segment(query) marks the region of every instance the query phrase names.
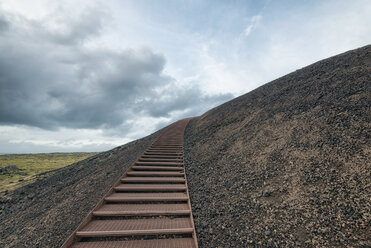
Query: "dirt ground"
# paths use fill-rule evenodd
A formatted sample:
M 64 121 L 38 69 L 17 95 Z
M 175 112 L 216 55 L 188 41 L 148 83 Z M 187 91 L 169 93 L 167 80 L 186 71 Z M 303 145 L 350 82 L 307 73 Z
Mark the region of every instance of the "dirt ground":
M 371 46 L 366 46 L 316 63 L 287 75 L 211 110 L 200 117 L 191 121 L 186 130 L 185 141 L 185 163 L 193 213 L 200 247 L 371 247 L 371 119 Z

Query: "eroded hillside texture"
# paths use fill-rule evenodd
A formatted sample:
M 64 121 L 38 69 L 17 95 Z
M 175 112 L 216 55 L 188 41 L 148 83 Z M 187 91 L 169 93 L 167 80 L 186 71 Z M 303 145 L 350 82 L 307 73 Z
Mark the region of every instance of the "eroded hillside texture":
M 371 46 L 366 46 L 316 63 L 287 75 L 220 106 L 191 121 L 187 128 L 185 136 L 185 161 L 193 211 L 200 247 L 370 247 L 370 218 L 371 128 L 370 116 L 371 88 Z

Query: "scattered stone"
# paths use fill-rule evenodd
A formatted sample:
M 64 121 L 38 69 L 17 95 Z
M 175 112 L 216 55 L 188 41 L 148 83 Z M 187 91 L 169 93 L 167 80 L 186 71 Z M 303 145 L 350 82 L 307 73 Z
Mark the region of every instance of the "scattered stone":
M 271 235 L 271 231 L 267 230 L 264 232 L 265 237 L 266 236 L 270 236 Z
M 271 190 L 267 189 L 265 189 L 264 191 L 263 189 L 262 196 L 267 197 L 271 196 L 272 192 Z
M 36 195 L 31 193 L 31 194 L 28 195 L 27 198 L 32 200 Z

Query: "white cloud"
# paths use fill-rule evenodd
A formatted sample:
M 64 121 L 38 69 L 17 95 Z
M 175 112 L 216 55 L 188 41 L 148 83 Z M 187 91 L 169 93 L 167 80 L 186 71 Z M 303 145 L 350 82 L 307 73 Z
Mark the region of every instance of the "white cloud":
M 61 152 L 94 151 L 102 151 L 110 149 L 114 147 L 131 141 L 133 139 L 127 138 L 106 136 L 103 130 L 97 129 L 78 129 L 62 128 L 58 130 L 46 130 L 34 127 L 18 125 L 17 126 L 11 125 L 3 125 L 0 129 L 0 153 L 17 153 L 40 152 Z
M 254 29 L 256 29 L 260 22 L 262 18 L 262 15 L 256 15 L 252 17 L 249 24 L 245 29 L 243 32 L 243 35 L 246 37 L 248 37 Z
M 106 11 L 88 6 L 79 6 L 70 13 L 64 5 L 49 9 L 44 18 L 30 20 L 32 15 L 24 15 L 20 6 L 11 5 L 4 14 L 0 13 L 2 24 L 0 43 L 0 97 L 0 128 L 10 133 L 21 132 L 25 134 L 16 138 L 4 135 L 0 143 L 0 152 L 11 151 L 16 147 L 17 152 L 28 146 L 33 151 L 38 147 L 42 150 L 48 148 L 66 150 L 76 149 L 80 150 L 106 148 L 119 144 L 115 141 L 124 142 L 145 136 L 159 128 L 186 116 L 200 114 L 209 108 L 231 98 L 230 94 L 203 95 L 198 85 L 194 84 L 190 87 L 184 87 L 172 77 L 163 73 L 167 61 L 162 54 L 154 52 L 152 48 L 140 45 L 132 48 L 113 49 L 109 46 L 94 46 L 95 40 L 100 38 L 105 29 Z M 35 130 L 30 127 L 37 127 L 50 130 Z M 11 124 L 17 125 L 15 129 L 8 129 Z M 37 8 L 31 8 L 30 12 L 37 11 Z M 89 139 L 83 134 L 89 132 Z M 77 128 L 77 132 L 71 131 Z
M 369 25 L 369 13 L 371 13 L 371 1 L 326 1 L 316 5 L 308 3 L 304 5 L 297 4 L 289 8 L 282 8 L 278 2 L 270 2 L 266 4 L 264 10 L 248 19 L 246 27 L 243 31 L 225 39 L 214 35 L 204 37 L 202 43 L 198 45 L 198 55 L 196 61 L 198 78 L 202 85 L 202 89 L 207 92 L 230 92 L 236 95 L 245 93 L 261 85 L 293 71 L 322 59 L 353 49 L 366 45 L 371 43 L 371 25 Z M 238 19 L 243 20 L 243 16 Z
M 0 46 L 2 53 L 0 67 L 7 65 L 5 72 L 9 73 L 15 68 L 24 68 L 21 72 L 6 75 L 17 79 L 23 89 L 12 96 L 23 95 L 21 104 L 13 107 L 13 114 L 20 109 L 26 109 L 22 118 L 29 117 L 31 125 L 42 126 L 38 122 L 43 121 L 46 128 L 54 125 L 55 130 L 41 130 L 25 126 L 11 126 L 9 119 L 0 126 L 0 153 L 15 151 L 40 151 L 72 149 L 94 150 L 105 149 L 148 134 L 176 119 L 200 114 L 231 97 L 245 93 L 267 82 L 318 60 L 371 43 L 371 26 L 369 22 L 371 2 L 366 0 L 311 2 L 297 2 L 288 4 L 283 2 L 263 1 L 249 3 L 236 1 L 230 2 L 201 1 L 179 5 L 171 2 L 140 1 L 135 3 L 124 1 L 89 1 L 3 0 L 0 4 Z M 133 82 L 132 88 L 116 87 L 118 82 Z M 32 94 L 35 82 L 41 82 L 40 94 Z M 143 66 L 141 73 L 137 73 L 134 64 Z M 162 63 L 151 63 L 151 59 L 157 60 Z M 33 105 L 29 98 L 38 100 Z M 59 125 L 64 121 L 67 125 Z

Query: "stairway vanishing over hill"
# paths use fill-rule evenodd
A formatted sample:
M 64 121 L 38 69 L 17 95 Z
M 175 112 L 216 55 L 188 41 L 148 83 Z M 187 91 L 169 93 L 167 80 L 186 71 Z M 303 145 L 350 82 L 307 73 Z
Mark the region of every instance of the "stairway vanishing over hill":
M 184 166 L 187 177 L 195 229 L 200 247 L 370 247 L 371 219 L 371 61 L 371 46 L 366 46 L 316 63 L 287 75 L 213 109 L 189 122 L 184 135 Z M 97 155 L 57 171 L 51 176 L 14 191 L 5 198 L 0 198 L 0 247 L 59 247 L 78 226 L 84 218 L 119 178 L 160 135 L 165 130 L 160 130 L 152 135 Z M 105 206 L 95 213 L 106 217 L 107 212 L 122 213 L 123 209 L 119 206 Z M 139 175 L 134 179 L 130 177 L 122 178 L 122 183 L 134 180 L 136 184 L 146 179 Z M 140 160 L 144 163 L 153 158 L 144 154 Z M 156 181 L 161 180 L 154 174 L 151 180 Z M 189 211 L 189 208 L 180 207 L 180 211 Z M 126 208 L 125 213 L 133 211 Z
M 371 217 L 371 46 L 366 46 L 321 61 L 296 71 L 269 83 L 255 90 L 219 106 L 192 120 L 187 127 L 185 137 L 185 163 L 196 229 L 200 247 L 371 247 Z
M 104 248 L 128 247 L 135 248 L 156 248 L 160 247 L 173 248 L 198 248 L 188 192 L 183 160 L 183 139 L 184 131 L 189 119 L 185 119 L 177 122 L 168 127 L 161 135 L 132 165 L 100 201 L 65 242 L 62 248 Z

